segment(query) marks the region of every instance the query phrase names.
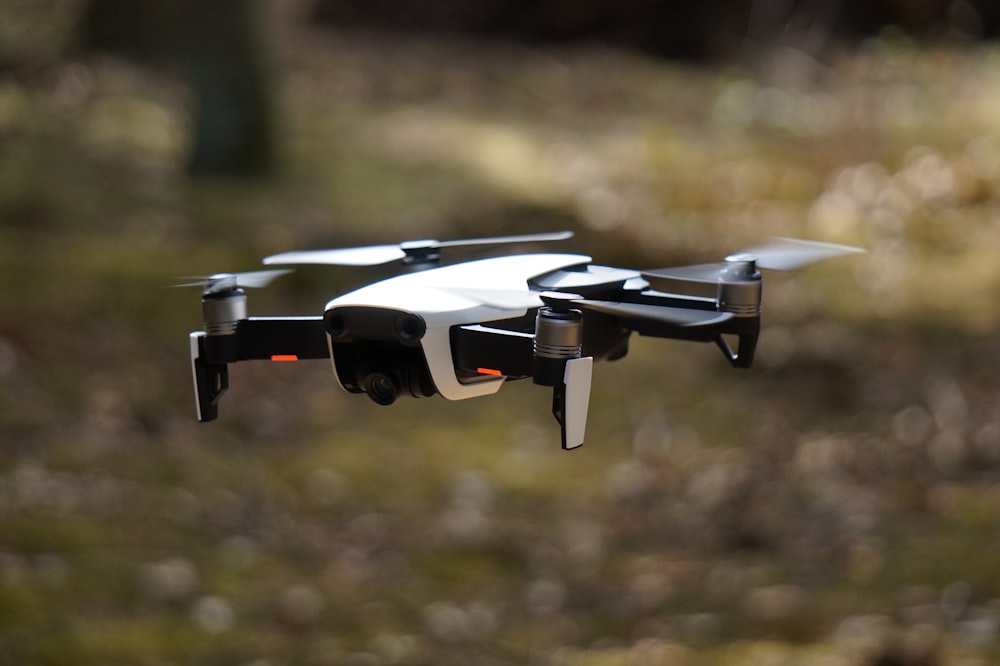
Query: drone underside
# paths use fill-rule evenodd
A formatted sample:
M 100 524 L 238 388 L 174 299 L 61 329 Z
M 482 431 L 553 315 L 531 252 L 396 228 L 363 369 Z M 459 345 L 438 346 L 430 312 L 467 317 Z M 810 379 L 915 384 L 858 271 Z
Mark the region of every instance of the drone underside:
M 574 448 L 583 442 L 593 362 L 624 358 L 632 332 L 646 336 L 715 343 L 734 367 L 751 366 L 760 328 L 761 277 L 757 266 L 785 270 L 857 249 L 802 241 L 782 241 L 712 264 L 646 271 L 592 265 L 589 256 L 553 253 L 504 256 L 439 266 L 439 248 L 568 238 L 569 232 L 490 239 L 410 242 L 402 245 L 286 253 L 265 259 L 266 264 L 308 263 L 360 265 L 400 261 L 414 270 L 333 298 L 318 317 L 249 317 L 243 287 L 263 286 L 285 270 L 216 275 L 201 281 L 205 328 L 190 335 L 192 364 L 199 421 L 216 419 L 219 399 L 228 386 L 228 364 L 248 360 L 330 359 L 339 384 L 350 393 L 366 393 L 376 404 L 391 405 L 399 396 L 428 397 L 436 394 L 455 400 L 493 394 L 507 381 L 529 378 L 536 384 L 553 387 L 553 412 L 562 429 L 563 448 Z

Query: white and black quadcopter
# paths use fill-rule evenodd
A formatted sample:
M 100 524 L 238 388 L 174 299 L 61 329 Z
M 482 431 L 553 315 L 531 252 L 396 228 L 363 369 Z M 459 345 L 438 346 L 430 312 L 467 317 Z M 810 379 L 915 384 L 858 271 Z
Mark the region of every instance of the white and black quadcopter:
M 437 394 L 453 401 L 496 393 L 506 381 L 526 378 L 554 390 L 552 411 L 562 429 L 562 448 L 569 449 L 583 444 L 594 360 L 618 360 L 627 354 L 630 334 L 715 343 L 734 367 L 750 367 L 760 330 L 762 279 L 758 269 L 792 270 L 820 260 L 864 250 L 843 245 L 782 239 L 727 257 L 724 262 L 643 271 L 594 265 L 588 255 L 543 253 L 494 257 L 441 266 L 440 251 L 453 248 L 563 240 L 572 236 L 572 231 L 479 239 L 444 241 L 428 240 L 392 245 L 283 253 L 265 258 L 264 264 L 318 264 L 360 266 L 400 262 L 407 271 L 329 300 L 322 316 L 248 317 L 245 287 L 262 287 L 287 270 L 215 274 L 193 284 L 202 286 L 204 330 L 189 334 L 198 419 L 205 422 L 217 418 L 219 399 L 228 387 L 228 364 L 250 360 L 287 361 L 305 359 L 330 359 L 339 384 L 350 393 L 364 393 L 377 404 L 390 405 L 400 396 L 427 397 Z

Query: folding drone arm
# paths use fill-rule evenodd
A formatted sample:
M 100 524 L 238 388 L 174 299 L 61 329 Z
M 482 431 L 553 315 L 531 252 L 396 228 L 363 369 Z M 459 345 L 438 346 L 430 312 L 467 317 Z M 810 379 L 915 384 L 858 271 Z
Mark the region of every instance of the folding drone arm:
M 715 343 L 734 367 L 751 368 L 760 331 L 759 309 L 745 312 L 718 311 L 716 301 L 707 299 L 702 306 L 694 299 L 688 298 L 680 300 L 674 295 L 649 290 L 642 292 L 632 299 L 633 305 L 652 307 L 648 317 L 622 315 L 619 319 L 632 330 L 644 336 Z M 676 312 L 676 305 L 664 305 L 667 303 L 685 304 L 684 312 Z M 727 340 L 727 336 L 736 339 L 735 350 Z M 662 317 L 669 317 L 673 321 L 663 321 Z
M 618 359 L 626 353 L 628 338 L 634 331 L 644 336 L 716 343 L 733 366 L 747 367 L 751 366 L 759 332 L 759 315 L 755 310 L 737 313 L 719 311 L 715 300 L 697 299 L 649 290 L 619 292 L 615 301 L 588 299 L 570 293 L 546 292 L 540 295 L 546 306 L 538 310 L 533 334 L 523 330 L 512 330 L 476 324 L 456 327 L 452 331 L 451 341 L 455 371 L 467 381 L 475 381 L 476 377 L 500 375 L 510 379 L 532 377 L 535 384 L 553 387 L 553 413 L 562 428 L 563 448 L 574 448 L 583 442 L 594 359 Z M 738 341 L 735 352 L 725 337 L 734 336 Z
M 563 449 L 580 447 L 584 440 L 592 376 L 593 357 L 584 355 L 583 312 L 570 306 L 572 295 L 553 294 L 545 296 L 546 305 L 536 312 L 534 333 L 475 325 L 458 326 L 452 329 L 451 342 L 456 373 L 461 375 L 465 381 L 474 381 L 479 377 L 499 375 L 511 379 L 531 377 L 535 384 L 553 388 L 552 412 L 561 428 Z
M 198 419 L 203 422 L 217 419 L 219 400 L 228 387 L 228 364 L 249 360 L 293 361 L 311 359 L 329 359 L 330 354 L 322 317 L 252 317 L 238 320 L 225 327 L 207 325 L 205 330 L 190 333 L 190 350 Z
M 714 299 L 692 297 L 651 290 L 623 291 L 615 301 L 593 300 L 578 300 L 574 304 L 589 313 L 594 312 L 603 314 L 611 325 L 629 333 L 634 332 L 641 336 L 715 343 L 734 367 L 746 368 L 751 367 L 760 330 L 759 306 L 741 311 L 719 311 L 719 302 Z M 608 340 L 608 336 L 592 326 L 584 338 Z M 592 354 L 600 359 L 608 351 L 600 349 Z M 736 338 L 736 350 L 728 343 L 727 337 Z M 601 328 L 607 329 L 610 324 L 604 323 Z

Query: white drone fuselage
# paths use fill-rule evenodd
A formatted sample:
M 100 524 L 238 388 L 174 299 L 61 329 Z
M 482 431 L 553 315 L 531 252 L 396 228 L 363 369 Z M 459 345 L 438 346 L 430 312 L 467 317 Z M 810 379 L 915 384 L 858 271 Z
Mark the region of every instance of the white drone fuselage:
M 588 264 L 592 259 L 586 255 L 551 253 L 495 257 L 477 260 L 399 275 L 364 287 L 332 299 L 324 306 L 327 313 L 343 307 L 375 308 L 418 315 L 427 325 L 420 344 L 431 378 L 439 394 L 448 400 L 458 400 L 496 393 L 504 383 L 504 376 L 484 377 L 472 383 L 462 383 L 457 377 L 451 349 L 451 331 L 453 327 L 515 318 L 526 315 L 529 310 L 543 305 L 538 293 L 530 290 L 528 281 L 551 272 Z M 331 359 L 333 354 L 331 337 Z

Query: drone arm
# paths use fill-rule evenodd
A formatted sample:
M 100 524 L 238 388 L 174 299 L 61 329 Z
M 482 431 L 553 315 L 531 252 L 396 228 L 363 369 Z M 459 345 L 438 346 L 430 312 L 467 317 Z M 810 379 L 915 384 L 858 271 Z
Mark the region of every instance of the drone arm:
M 639 326 L 635 329 L 641 336 L 715 343 L 733 367 L 749 368 L 752 364 L 759 334 L 760 322 L 759 317 L 734 317 L 706 327 Z M 727 340 L 727 336 L 736 340 L 735 350 Z
M 232 334 L 206 334 L 204 341 L 204 355 L 209 363 L 228 363 L 251 360 L 300 360 L 329 358 L 329 349 L 322 317 L 252 317 L 238 321 Z
M 759 314 L 719 311 L 714 300 L 695 297 L 682 297 L 653 290 L 622 294 L 625 298 L 619 302 L 590 302 L 588 308 L 610 315 L 624 327 L 643 336 L 715 343 L 734 367 L 746 368 L 751 366 L 760 328 Z M 738 339 L 735 351 L 723 336 L 730 336 Z
M 521 378 L 531 376 L 532 368 L 534 338 L 532 334 L 488 327 L 481 325 L 469 325 L 452 328 L 452 352 L 456 369 L 468 373 L 500 375 L 510 378 Z
M 228 364 L 248 360 L 290 361 L 303 359 L 327 359 L 330 355 L 322 317 L 262 317 L 238 320 L 232 333 L 212 334 L 199 330 L 190 334 L 190 350 L 198 419 L 203 422 L 214 420 L 218 414 L 218 402 L 228 387 Z
M 239 360 L 291 360 L 328 359 L 330 355 L 328 340 L 323 324 L 323 317 L 251 317 L 241 322 L 237 329 L 239 340 Z
M 740 368 L 749 368 L 752 364 L 759 335 L 759 319 L 755 319 L 749 323 L 740 331 L 733 332 L 737 339 L 737 347 L 734 351 L 721 333 L 714 337 L 714 341 L 733 366 Z
M 572 449 L 582 445 L 584 440 L 592 379 L 593 356 L 579 356 L 580 350 L 581 320 L 543 313 L 541 329 L 543 338 L 543 355 L 538 354 L 538 328 L 535 334 L 488 327 L 483 325 L 467 325 L 453 328 L 451 336 L 452 350 L 456 371 L 467 377 L 498 375 L 511 379 L 532 377 L 536 384 L 553 387 L 552 412 L 562 431 L 562 445 L 564 449 Z M 571 330 L 560 327 L 551 330 L 546 323 L 553 317 L 560 321 L 576 321 Z M 573 357 L 568 348 L 559 353 L 552 345 L 557 342 L 571 343 L 566 347 L 575 347 L 577 356 Z

